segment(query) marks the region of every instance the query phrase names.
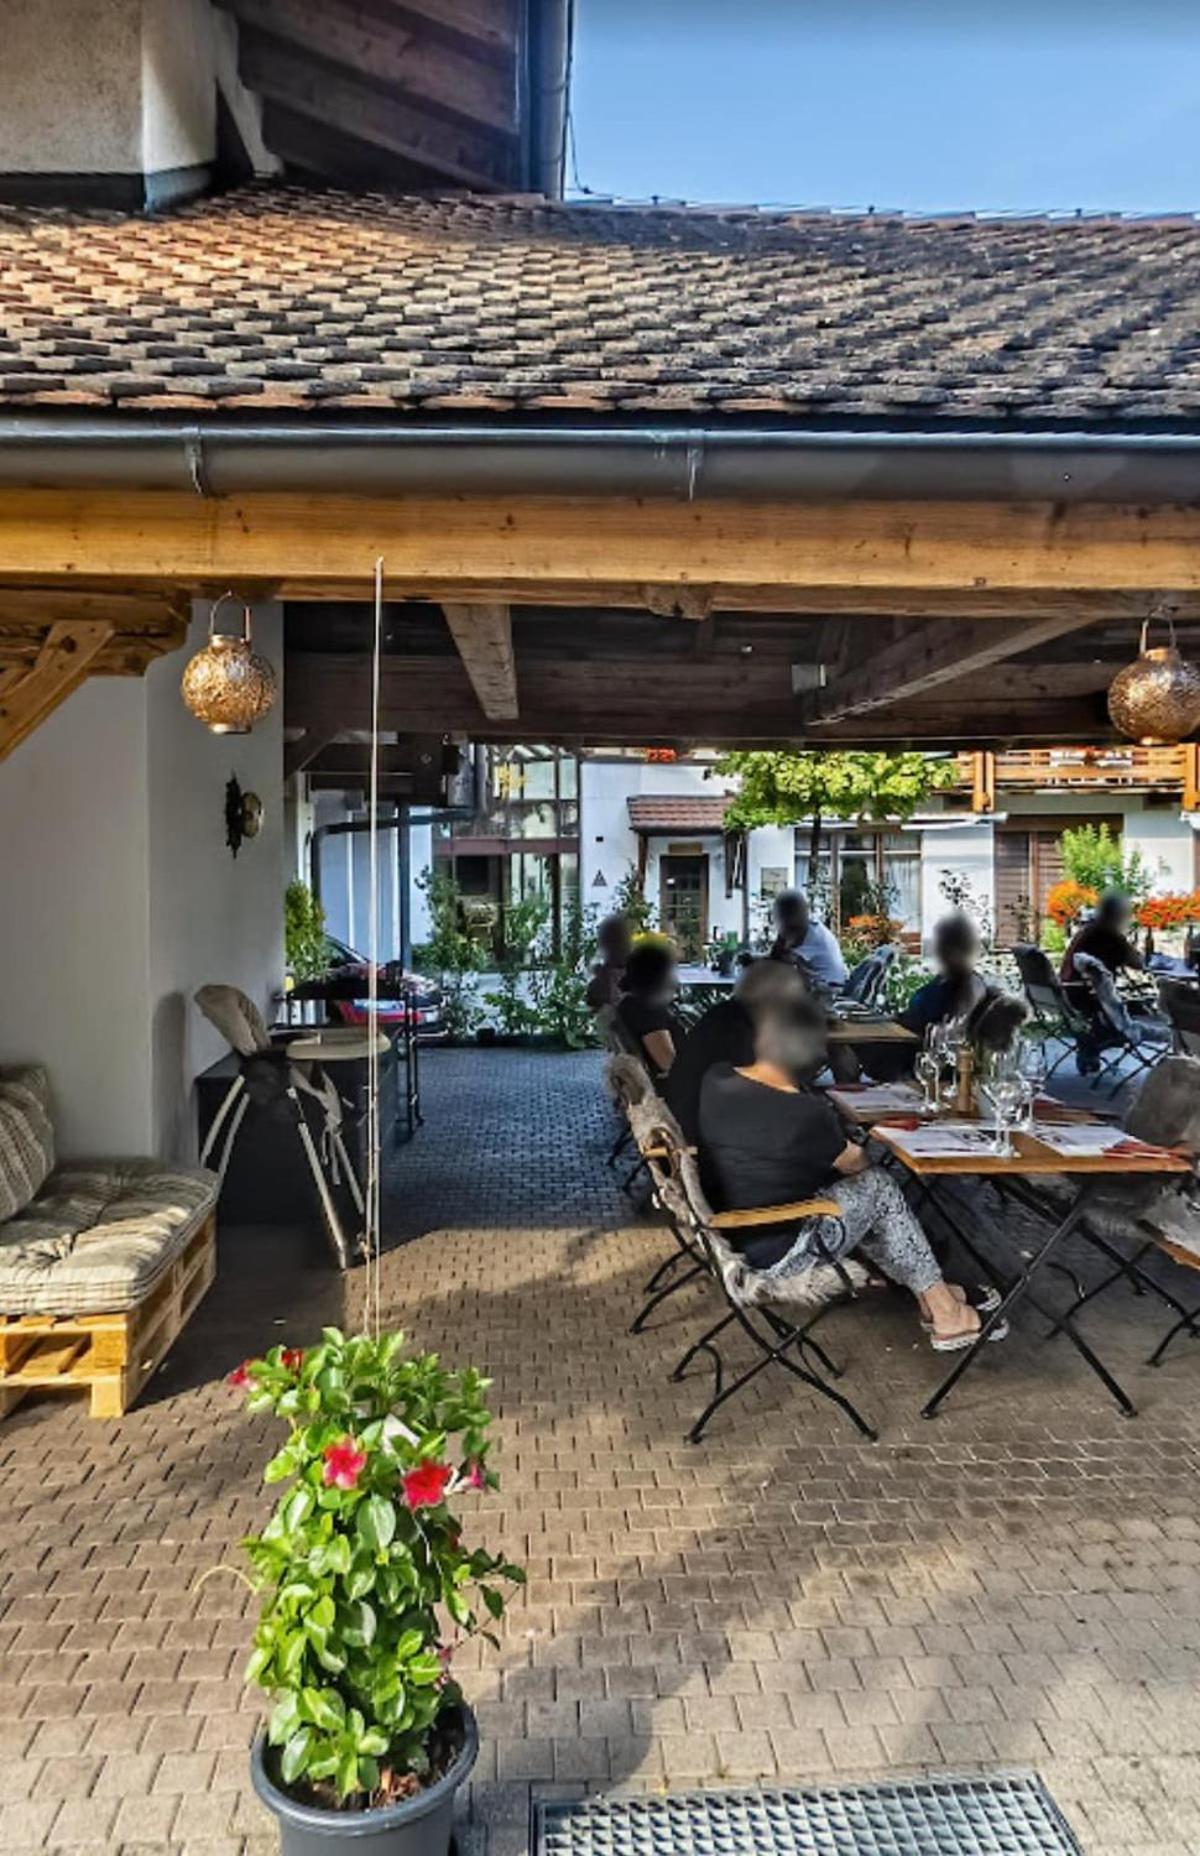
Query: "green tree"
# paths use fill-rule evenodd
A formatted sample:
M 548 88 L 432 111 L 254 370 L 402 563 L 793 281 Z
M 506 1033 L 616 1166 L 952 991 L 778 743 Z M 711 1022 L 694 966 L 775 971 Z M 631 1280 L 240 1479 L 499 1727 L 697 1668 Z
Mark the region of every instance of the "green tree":
M 1139 849 L 1126 852 L 1120 836 L 1112 834 L 1106 823 L 1098 826 L 1087 824 L 1062 831 L 1060 844 L 1063 867 L 1067 877 L 1099 893 L 1111 889 L 1123 891 L 1135 901 L 1145 900 L 1153 885 L 1153 878 Z
M 763 825 L 809 825 L 809 871 L 815 872 L 820 850 L 822 828 L 827 819 L 907 819 L 924 799 L 946 780 L 948 763 L 919 752 L 797 751 L 732 751 L 716 761 L 715 773 L 737 779 L 739 787 L 726 813 L 726 828 L 751 830 Z
M 296 981 L 302 982 L 320 977 L 328 970 L 329 961 L 325 932 L 325 911 L 306 883 L 297 879 L 289 883 L 285 892 L 285 953 L 287 965 Z

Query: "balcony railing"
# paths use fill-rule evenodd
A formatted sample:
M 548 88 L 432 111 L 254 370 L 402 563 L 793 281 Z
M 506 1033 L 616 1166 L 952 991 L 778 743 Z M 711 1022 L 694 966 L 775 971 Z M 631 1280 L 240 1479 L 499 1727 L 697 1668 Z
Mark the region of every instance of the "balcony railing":
M 1145 747 L 1128 744 L 1088 748 L 1080 747 L 1016 749 L 986 753 L 960 753 L 956 758 L 954 786 L 972 790 L 979 810 L 995 802 L 995 793 L 1010 789 L 1113 791 L 1179 788 L 1186 808 L 1196 804 L 1197 747 L 1193 744 L 1170 747 Z

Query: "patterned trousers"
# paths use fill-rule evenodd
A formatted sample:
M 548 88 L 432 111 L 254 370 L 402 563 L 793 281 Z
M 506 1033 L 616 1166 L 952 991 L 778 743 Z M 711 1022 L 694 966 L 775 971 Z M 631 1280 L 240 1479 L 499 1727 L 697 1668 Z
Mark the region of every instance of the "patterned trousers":
M 841 1218 L 824 1217 L 807 1220 L 800 1226 L 791 1249 L 778 1263 L 761 1272 L 763 1278 L 779 1282 L 803 1273 L 822 1261 L 837 1261 L 856 1251 L 883 1274 L 918 1295 L 940 1282 L 943 1274 L 920 1224 L 909 1207 L 895 1178 L 875 1165 L 863 1172 L 843 1179 L 821 1195 L 835 1200 L 841 1208 Z

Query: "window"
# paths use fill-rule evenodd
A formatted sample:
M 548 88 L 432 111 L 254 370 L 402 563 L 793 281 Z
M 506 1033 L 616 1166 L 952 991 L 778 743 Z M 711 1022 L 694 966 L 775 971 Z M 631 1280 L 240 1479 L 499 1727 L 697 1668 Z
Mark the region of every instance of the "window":
M 905 933 L 919 934 L 921 926 L 920 893 L 921 843 L 919 834 L 887 829 L 838 828 L 822 834 L 822 846 L 813 877 L 809 872 L 809 834 L 803 829 L 796 833 L 796 884 L 810 895 L 816 910 L 835 932 L 842 930 L 851 917 L 885 902 L 890 913 L 901 922 Z

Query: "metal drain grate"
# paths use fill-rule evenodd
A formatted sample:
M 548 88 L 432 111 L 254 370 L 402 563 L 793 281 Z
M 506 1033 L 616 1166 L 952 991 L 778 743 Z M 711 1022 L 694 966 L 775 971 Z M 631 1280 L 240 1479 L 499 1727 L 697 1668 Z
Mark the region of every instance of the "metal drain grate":
M 697 1792 L 660 1798 L 638 1797 L 543 1803 L 537 1806 L 535 1856 L 1081 1856 L 1080 1846 L 1040 1781 L 1032 1774 L 847 1787 Z

